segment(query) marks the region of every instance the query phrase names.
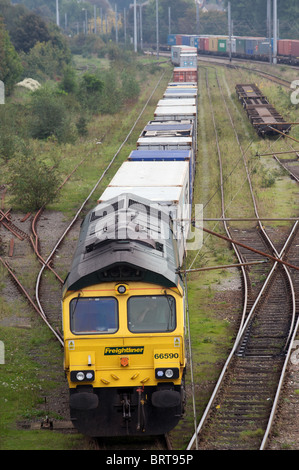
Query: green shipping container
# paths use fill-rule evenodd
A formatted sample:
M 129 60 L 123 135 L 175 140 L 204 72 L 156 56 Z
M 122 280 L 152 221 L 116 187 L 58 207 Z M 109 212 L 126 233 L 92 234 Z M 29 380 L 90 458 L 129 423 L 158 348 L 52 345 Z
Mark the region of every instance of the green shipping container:
M 226 52 L 227 48 L 227 43 L 226 39 L 218 39 L 218 52 Z
M 246 47 L 246 40 L 244 39 L 238 39 L 237 37 L 236 42 L 236 52 L 239 53 L 245 53 Z

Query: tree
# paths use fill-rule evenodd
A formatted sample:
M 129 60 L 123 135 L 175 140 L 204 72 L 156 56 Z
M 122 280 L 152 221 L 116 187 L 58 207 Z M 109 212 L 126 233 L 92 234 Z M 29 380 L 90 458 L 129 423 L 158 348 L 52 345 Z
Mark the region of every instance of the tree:
M 0 106 L 0 160 L 2 160 L 6 163 L 11 159 L 15 157 L 19 154 L 23 152 L 26 147 L 25 142 L 22 137 L 23 130 L 20 127 L 18 120 L 20 114 L 16 108 L 16 105 L 12 104 L 7 104 L 4 106 Z
M 4 27 L 3 23 L 0 19 L 0 80 L 4 81 L 5 87 L 5 93 L 9 95 L 14 85 L 19 79 L 21 75 L 23 69 L 19 57 L 14 48 L 11 42 L 8 34 Z
M 38 16 L 30 12 L 18 18 L 12 39 L 15 47 L 17 51 L 21 51 L 28 52 L 38 42 L 46 42 L 50 40 L 50 35 L 46 23 Z
M 104 84 L 103 80 L 96 75 L 88 72 L 87 72 L 82 76 L 79 88 L 79 97 L 80 103 L 82 108 L 84 108 L 92 113 L 96 113 L 99 111 L 99 107 L 103 88 L 104 88 Z

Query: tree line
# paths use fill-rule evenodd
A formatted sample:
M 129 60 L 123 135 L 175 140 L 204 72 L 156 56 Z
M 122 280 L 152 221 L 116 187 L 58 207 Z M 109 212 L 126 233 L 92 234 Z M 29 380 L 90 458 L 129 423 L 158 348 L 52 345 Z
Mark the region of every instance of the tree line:
M 234 34 L 246 36 L 267 36 L 267 0 L 251 0 L 249 3 L 248 0 L 230 0 L 231 2 L 232 17 L 234 26 Z M 299 4 L 298 0 L 286 0 L 277 2 L 277 14 L 279 22 L 279 36 L 283 39 L 299 39 Z M 225 0 L 226 6 L 229 0 Z M 272 0 L 270 4 L 274 4 Z M 272 13 L 272 21 L 273 19 L 273 11 Z

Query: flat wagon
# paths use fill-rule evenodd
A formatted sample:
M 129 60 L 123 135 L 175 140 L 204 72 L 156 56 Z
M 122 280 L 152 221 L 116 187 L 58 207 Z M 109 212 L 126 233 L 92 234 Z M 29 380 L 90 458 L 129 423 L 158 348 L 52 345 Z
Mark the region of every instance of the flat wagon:
M 269 135 L 277 135 L 278 131 L 287 134 L 290 130 L 291 126 L 287 123 L 279 112 L 269 102 L 267 98 L 255 84 L 236 84 L 236 90 L 237 94 L 243 106 L 246 110 L 249 119 L 258 134 L 262 136 Z

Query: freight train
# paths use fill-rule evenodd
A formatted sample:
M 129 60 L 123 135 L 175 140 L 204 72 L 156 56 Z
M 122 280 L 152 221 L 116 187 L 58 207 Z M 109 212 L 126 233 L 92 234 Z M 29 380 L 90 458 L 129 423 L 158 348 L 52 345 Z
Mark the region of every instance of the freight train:
M 207 55 L 214 55 L 228 57 L 230 53 L 230 45 L 228 36 L 206 35 L 189 35 L 169 34 L 167 43 L 169 48 L 176 46 L 191 47 L 196 49 L 198 54 Z M 270 51 L 273 51 L 273 37 L 269 42 L 269 38 L 261 37 L 249 37 L 233 36 L 231 40 L 231 54 L 232 58 L 242 58 L 254 60 L 269 61 Z M 299 40 L 278 39 L 277 44 L 277 62 L 292 65 L 299 65 Z
M 87 214 L 82 223 L 78 242 L 70 268 L 64 283 L 62 300 L 64 345 L 64 366 L 70 393 L 69 403 L 71 420 L 79 432 L 89 436 L 156 435 L 166 433 L 176 426 L 184 413 L 186 360 L 185 341 L 185 290 L 181 270 L 188 245 L 196 154 L 197 116 L 197 82 L 179 82 L 174 79 L 168 86 L 155 111 L 153 118 L 140 134 L 136 149 L 131 152 L 98 199 L 98 204 Z

